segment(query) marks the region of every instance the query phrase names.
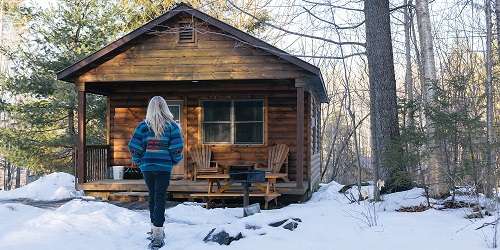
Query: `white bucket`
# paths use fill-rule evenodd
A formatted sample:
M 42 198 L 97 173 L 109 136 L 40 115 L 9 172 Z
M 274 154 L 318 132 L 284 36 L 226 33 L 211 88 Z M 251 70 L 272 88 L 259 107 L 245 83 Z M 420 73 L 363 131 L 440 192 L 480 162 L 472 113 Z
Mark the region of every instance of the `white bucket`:
M 113 179 L 116 180 L 122 180 L 124 175 L 124 168 L 126 167 L 122 166 L 114 166 L 112 167 L 113 169 Z

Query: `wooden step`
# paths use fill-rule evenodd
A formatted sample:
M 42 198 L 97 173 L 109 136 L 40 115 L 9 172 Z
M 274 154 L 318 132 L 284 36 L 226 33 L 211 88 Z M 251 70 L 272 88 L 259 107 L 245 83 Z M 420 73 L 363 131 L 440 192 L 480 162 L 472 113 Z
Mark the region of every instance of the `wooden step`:
M 111 201 L 130 202 L 138 201 L 142 202 L 147 201 L 149 196 L 148 192 L 118 192 L 114 193 L 112 193 L 107 197 Z

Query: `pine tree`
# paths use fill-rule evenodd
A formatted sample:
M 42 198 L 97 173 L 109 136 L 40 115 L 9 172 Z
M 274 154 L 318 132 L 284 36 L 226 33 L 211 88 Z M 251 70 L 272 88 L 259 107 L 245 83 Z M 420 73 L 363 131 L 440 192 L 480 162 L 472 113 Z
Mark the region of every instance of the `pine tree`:
M 0 108 L 8 111 L 14 124 L 8 127 L 0 130 L 0 153 L 17 165 L 27 167 L 36 171 L 44 171 L 56 169 L 63 170 L 71 166 L 71 157 L 76 135 L 75 126 L 75 93 L 73 85 L 56 80 L 55 73 L 103 46 L 118 35 L 123 29 L 123 16 L 118 5 L 96 0 L 62 0 L 45 9 L 25 6 L 10 6 L 15 23 L 22 26 L 23 32 L 19 44 L 0 44 L 0 52 L 8 56 L 13 65 L 11 72 L 0 75 L 0 90 L 8 96 L 15 97 L 16 101 L 8 100 L 0 101 Z M 97 96 L 90 96 L 88 103 L 88 143 L 102 143 L 104 134 L 103 99 Z

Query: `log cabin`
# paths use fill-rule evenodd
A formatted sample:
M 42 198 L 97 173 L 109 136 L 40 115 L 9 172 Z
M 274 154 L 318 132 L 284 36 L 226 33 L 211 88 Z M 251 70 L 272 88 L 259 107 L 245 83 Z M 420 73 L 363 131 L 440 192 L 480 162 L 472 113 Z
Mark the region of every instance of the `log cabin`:
M 147 103 L 152 96 L 161 95 L 166 99 L 173 114 L 182 128 L 185 141 L 184 160 L 173 169 L 169 193 L 175 198 L 186 198 L 191 193 L 206 190 L 206 181 L 194 181 L 191 175 L 193 164 L 189 151 L 198 145 L 209 145 L 213 153 L 213 158 L 218 161 L 242 160 L 256 162 L 266 162 L 268 148 L 277 144 L 285 144 L 290 148 L 287 172 L 289 181 L 277 183 L 277 189 L 283 196 L 295 196 L 305 201 L 319 185 L 321 168 L 320 139 L 320 104 L 329 101 L 319 68 L 240 30 L 210 16 L 186 4 L 180 3 L 164 14 L 57 73 L 58 79 L 75 85 L 78 98 L 78 147 L 75 166 L 78 186 L 88 194 L 106 198 L 117 192 L 143 192 L 148 190 L 142 180 L 113 180 L 109 178 L 109 167 L 117 165 L 133 168 L 127 144 L 135 127 L 145 116 Z M 103 95 L 107 101 L 107 145 L 86 145 L 86 99 L 88 93 Z

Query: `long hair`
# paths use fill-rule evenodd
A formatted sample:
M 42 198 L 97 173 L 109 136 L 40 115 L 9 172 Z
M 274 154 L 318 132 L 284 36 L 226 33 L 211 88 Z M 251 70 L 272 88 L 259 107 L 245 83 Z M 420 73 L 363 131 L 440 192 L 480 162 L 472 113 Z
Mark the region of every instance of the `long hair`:
M 145 121 L 149 128 L 153 131 L 156 138 L 162 137 L 165 128 L 167 124 L 174 122 L 174 118 L 172 114 L 169 109 L 165 99 L 160 96 L 154 96 L 149 102 L 146 115 Z

